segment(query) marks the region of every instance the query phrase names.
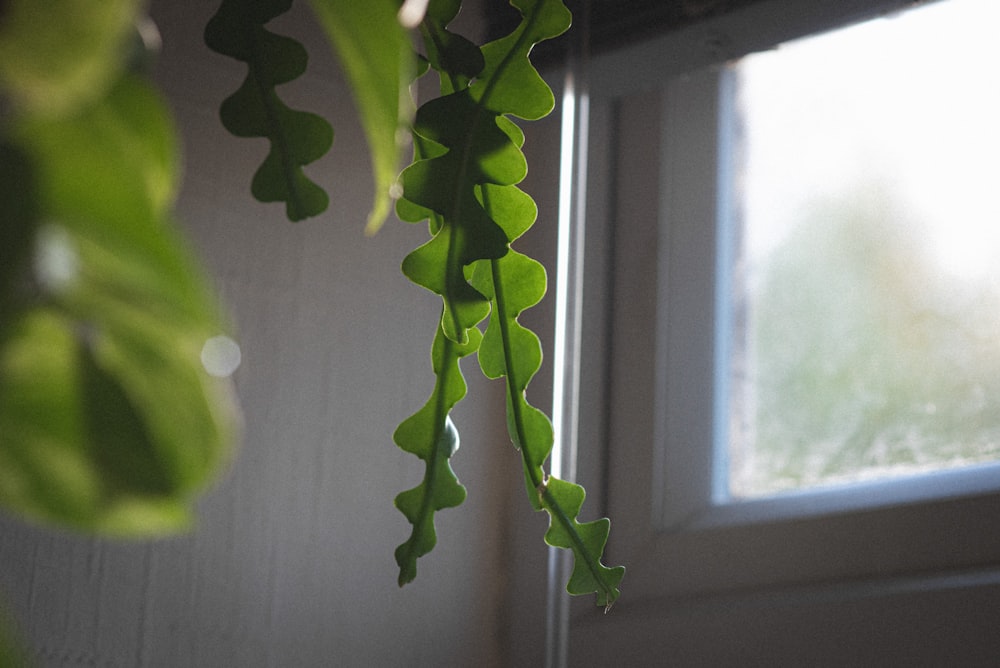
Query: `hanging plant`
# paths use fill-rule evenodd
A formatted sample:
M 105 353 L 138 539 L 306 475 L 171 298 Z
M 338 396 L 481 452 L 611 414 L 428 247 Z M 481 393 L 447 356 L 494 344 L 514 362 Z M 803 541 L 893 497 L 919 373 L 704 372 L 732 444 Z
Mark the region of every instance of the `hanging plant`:
M 477 351 L 481 369 L 489 378 L 505 380 L 509 435 L 521 455 L 530 504 L 551 515 L 546 543 L 573 551 L 575 565 L 567 590 L 573 594 L 596 593 L 598 604 L 608 607 L 615 601 L 624 568 L 609 569 L 600 562 L 610 527 L 607 519 L 580 525 L 577 519 L 585 494 L 580 486 L 545 475 L 543 467 L 552 449 L 553 435 L 550 419 L 526 401 L 526 388 L 541 364 L 542 350 L 537 336 L 516 321 L 521 312 L 539 302 L 546 291 L 546 270 L 537 262 L 513 250 L 510 245 L 533 225 L 537 213 L 533 200 L 516 186 L 526 176 L 527 166 L 521 148 L 525 137 L 510 117 L 536 121 L 553 110 L 554 97 L 527 57 L 535 43 L 557 36 L 570 27 L 570 14 L 561 1 L 514 0 L 512 4 L 523 14 L 516 31 L 479 49 L 445 30 L 458 11 L 458 2 L 432 2 L 421 29 L 430 66 L 441 76 L 441 96 L 424 104 L 417 112 L 414 128 L 416 159 L 402 174 L 403 196 L 397 208 L 402 220 L 430 220 L 431 239 L 404 259 L 403 271 L 412 281 L 441 296 L 443 306 L 433 354 L 437 385 L 427 404 L 396 431 L 397 444 L 425 460 L 427 469 L 423 484 L 398 496 L 396 504 L 414 526 L 411 538 L 396 551 L 401 584 L 416 577 L 416 559 L 434 547 L 433 512 L 460 503 L 464 495 L 446 462 L 459 443 L 457 432 L 449 417 L 450 408 L 466 394 L 458 359 Z M 483 335 L 476 326 L 489 319 Z
M 56 9 L 34 0 L 10 0 L 0 25 L 0 89 L 13 112 L 0 128 L 0 208 L 4 221 L 0 246 L 0 504 L 25 516 L 95 532 L 118 535 L 159 534 L 188 526 L 193 501 L 228 459 L 239 423 L 227 376 L 225 327 L 205 281 L 170 221 L 176 186 L 175 134 L 164 105 L 134 56 L 142 10 L 139 0 L 66 0 Z M 572 17 L 561 0 L 511 0 L 522 20 L 511 34 L 479 47 L 448 28 L 462 6 L 459 0 L 385 0 L 311 0 L 311 5 L 346 73 L 372 156 L 375 199 L 365 230 L 376 232 L 394 204 L 400 220 L 427 224 L 430 238 L 402 261 L 404 276 L 442 298 L 431 350 L 434 385 L 425 406 L 401 423 L 393 436 L 399 447 L 425 461 L 424 480 L 394 500 L 413 528 L 395 552 L 401 586 L 417 577 L 417 561 L 435 546 L 434 513 L 461 504 L 467 495 L 449 462 L 460 441 L 451 411 L 467 392 L 460 361 L 475 354 L 484 375 L 505 383 L 508 433 L 520 457 L 531 507 L 550 516 L 545 542 L 571 551 L 576 561 L 566 589 L 572 594 L 595 593 L 598 606 L 611 607 L 625 569 L 602 564 L 609 521 L 578 522 L 585 490 L 545 473 L 554 438 L 549 418 L 527 402 L 526 391 L 542 360 L 540 339 L 517 321 L 520 314 L 541 300 L 547 286 L 544 267 L 511 247 L 534 223 L 537 207 L 518 185 L 527 173 L 520 122 L 541 119 L 555 107 L 552 93 L 528 59 L 534 45 L 568 30 Z M 330 150 L 334 131 L 318 114 L 288 107 L 275 89 L 305 72 L 307 52 L 295 39 L 270 32 L 265 25 L 290 9 L 291 0 L 224 0 L 204 31 L 209 48 L 247 64 L 246 78 L 221 105 L 221 123 L 235 136 L 268 138 L 271 150 L 251 178 L 250 192 L 261 202 L 283 202 L 289 220 L 305 220 L 326 210 L 329 196 L 301 169 Z M 430 71 L 439 77 L 440 95 L 414 110 L 407 86 Z M 413 145 L 413 164 L 398 173 L 402 145 Z M 410 28 L 419 32 L 422 54 L 413 53 Z

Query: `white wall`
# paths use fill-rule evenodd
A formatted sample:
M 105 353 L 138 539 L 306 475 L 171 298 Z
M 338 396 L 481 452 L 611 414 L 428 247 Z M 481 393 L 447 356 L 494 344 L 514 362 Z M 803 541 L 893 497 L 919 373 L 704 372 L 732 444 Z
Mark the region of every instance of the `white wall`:
M 293 33 L 311 45 L 311 69 L 306 78 L 281 92 L 292 107 L 321 111 L 336 127 L 335 151 L 308 171 L 331 192 L 332 210 L 317 220 L 288 224 L 279 205 L 259 205 L 249 195 L 249 180 L 266 151 L 266 142 L 230 138 L 217 122 L 218 103 L 241 83 L 244 65 L 209 52 L 201 43 L 202 30 L 217 2 L 153 2 L 153 14 L 166 41 L 156 72 L 177 115 L 185 143 L 186 175 L 178 210 L 237 324 L 245 362 L 235 377 L 246 418 L 245 436 L 232 470 L 200 503 L 198 527 L 189 535 L 147 543 L 116 543 L 29 527 L 0 517 L 0 591 L 43 666 L 488 666 L 508 664 L 510 614 L 528 615 L 514 647 L 541 660 L 543 631 L 537 574 L 507 569 L 501 560 L 523 552 L 507 531 L 510 519 L 528 516 L 517 458 L 506 437 L 501 386 L 486 382 L 472 361 L 465 366 L 471 395 L 455 414 L 464 439 L 453 464 L 470 494 L 465 506 L 438 514 L 439 546 L 419 563 L 418 581 L 398 590 L 392 549 L 408 536 L 409 524 L 392 506 L 393 495 L 420 482 L 422 463 L 394 447 L 390 437 L 397 423 L 422 406 L 432 387 L 429 349 L 438 308 L 437 298 L 408 283 L 398 270 L 402 257 L 426 238 L 425 228 L 391 221 L 376 238 L 362 236 L 371 190 L 365 147 L 339 74 L 304 9 L 275 22 L 276 30 Z M 544 565 L 544 519 L 537 516 L 528 528 L 536 561 Z

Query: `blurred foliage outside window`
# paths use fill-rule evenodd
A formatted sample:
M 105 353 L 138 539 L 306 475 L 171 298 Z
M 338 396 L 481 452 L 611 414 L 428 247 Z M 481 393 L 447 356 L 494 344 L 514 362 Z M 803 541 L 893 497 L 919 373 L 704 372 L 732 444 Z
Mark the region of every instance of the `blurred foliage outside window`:
M 730 492 L 735 498 L 757 497 L 785 491 L 917 473 L 1000 460 L 1000 206 L 993 191 L 1000 152 L 1000 91 L 989 85 L 993 57 L 988 27 L 1000 20 L 1000 4 L 989 0 L 951 0 L 783 46 L 738 62 L 738 202 L 740 259 L 735 275 L 730 411 Z

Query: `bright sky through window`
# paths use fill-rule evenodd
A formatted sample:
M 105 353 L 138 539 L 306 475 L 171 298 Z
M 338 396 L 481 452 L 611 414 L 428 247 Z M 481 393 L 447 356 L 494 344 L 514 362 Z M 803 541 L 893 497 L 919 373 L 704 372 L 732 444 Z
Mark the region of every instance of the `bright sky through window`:
M 1000 87 L 996 86 L 995 30 L 1000 21 L 998 0 L 942 0 L 910 11 L 788 44 L 738 63 L 739 176 L 736 184 L 744 230 L 744 297 L 736 297 L 746 328 L 736 333 L 731 448 L 731 489 L 736 496 L 758 496 L 781 491 L 966 465 L 1000 458 L 1000 406 L 993 401 L 1000 369 Z
M 947 269 L 962 274 L 978 272 L 996 266 L 1000 244 L 1000 87 L 995 84 L 997 63 L 996 28 L 1000 23 L 1000 3 L 995 0 L 949 0 L 820 36 L 783 45 L 778 49 L 746 58 L 740 64 L 743 110 L 750 132 L 747 142 L 749 164 L 746 210 L 754 257 L 765 253 L 784 235 L 809 201 L 875 180 L 893 189 L 901 203 L 916 210 L 926 230 L 927 245 Z

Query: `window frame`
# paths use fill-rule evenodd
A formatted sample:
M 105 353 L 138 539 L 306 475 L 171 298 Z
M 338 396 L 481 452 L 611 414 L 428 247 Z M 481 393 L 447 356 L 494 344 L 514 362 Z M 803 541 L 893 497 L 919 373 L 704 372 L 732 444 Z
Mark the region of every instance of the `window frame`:
M 731 292 L 736 289 L 738 212 L 731 201 L 735 190 L 732 156 L 736 153 L 735 72 L 719 65 L 669 79 L 661 94 L 660 191 L 659 215 L 660 237 L 670 241 L 660 245 L 657 314 L 655 444 L 653 495 L 655 523 L 665 530 L 682 526 L 715 526 L 808 517 L 1000 491 L 1000 462 L 835 486 L 819 487 L 746 500 L 729 498 L 728 481 L 730 371 L 729 364 L 733 322 Z
M 860 487 L 846 487 L 719 505 L 721 484 L 711 460 L 718 452 L 716 405 L 725 389 L 713 362 L 725 343 L 714 336 L 716 322 L 727 317 L 715 296 L 720 267 L 728 267 L 732 248 L 715 237 L 717 217 L 729 205 L 717 197 L 716 182 L 722 168 L 718 110 L 731 102 L 722 68 L 705 72 L 706 67 L 795 38 L 874 17 L 913 4 L 898 0 L 768 0 L 700 25 L 593 59 L 590 71 L 590 126 L 586 268 L 581 412 L 580 480 L 599 495 L 604 511 L 613 519 L 608 562 L 628 564 L 622 598 L 647 611 L 735 596 L 755 599 L 779 591 L 809 599 L 820 592 L 829 601 L 910 591 L 959 593 L 969 586 L 1000 588 L 1000 533 L 994 528 L 1000 513 L 1000 464 Z M 627 136 L 626 117 L 635 110 L 647 136 L 657 120 L 640 109 L 649 101 L 658 105 L 665 122 L 685 113 L 702 127 L 682 132 L 661 129 L 663 143 L 651 147 Z M 629 192 L 631 176 L 615 173 L 616 158 L 627 149 L 655 156 L 657 173 L 638 196 Z M 644 215 L 634 200 L 657 191 L 655 216 Z M 576 607 L 574 627 L 591 630 L 592 611 Z M 679 240 L 711 249 L 715 262 L 688 253 Z M 701 155 L 696 165 L 673 157 Z

